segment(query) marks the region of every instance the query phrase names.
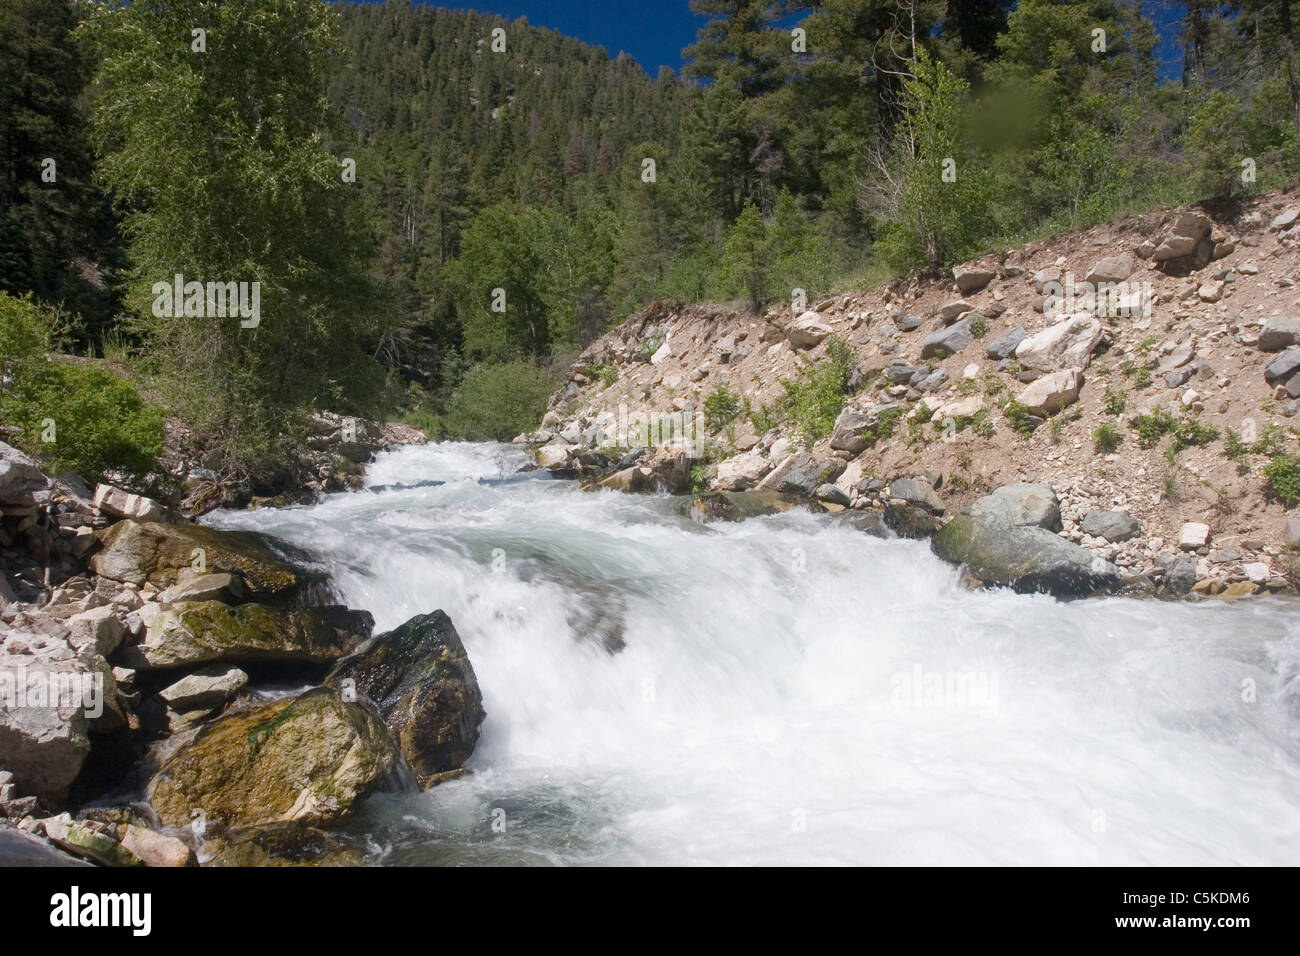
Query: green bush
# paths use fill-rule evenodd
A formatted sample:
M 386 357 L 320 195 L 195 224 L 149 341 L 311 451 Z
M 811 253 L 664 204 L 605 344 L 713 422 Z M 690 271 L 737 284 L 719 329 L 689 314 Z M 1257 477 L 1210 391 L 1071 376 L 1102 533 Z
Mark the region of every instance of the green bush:
M 897 422 L 903 414 L 905 410 L 900 406 L 884 409 L 878 413 L 875 424 L 864 429 L 861 434 L 862 439 L 867 443 L 868 447 L 874 446 L 877 441 L 889 438 L 893 436 Z
M 1036 424 L 1026 405 L 1016 400 L 1011 400 L 1004 408 L 1004 415 L 1011 424 L 1013 429 L 1019 434 L 1026 437 L 1034 431 Z
M 1220 433 L 1217 428 L 1193 419 L 1186 419 L 1179 423 L 1174 432 L 1173 447 L 1175 451 L 1180 451 L 1188 447 L 1205 445 L 1217 439 Z
M 704 410 L 706 431 L 711 434 L 729 425 L 738 417 L 742 410 L 742 399 L 740 395 L 729 388 L 725 380 L 721 380 L 710 392 L 705 399 Z
M 129 380 L 98 364 L 75 364 L 52 360 L 46 353 L 53 317 L 27 298 L 20 300 L 0 293 L 0 420 L 19 429 L 12 441 L 56 472 L 72 471 L 93 482 L 112 471 L 137 480 L 156 470 L 158 457 L 163 447 L 163 410 L 143 400 Z
M 1135 416 L 1129 424 L 1138 435 L 1139 446 L 1144 449 L 1148 449 L 1154 446 L 1164 435 L 1174 433 L 1178 427 L 1178 423 L 1171 413 L 1164 409 L 1158 409 L 1148 414 Z
M 453 392 L 444 417 L 445 425 L 450 436 L 472 440 L 493 440 L 506 441 L 520 433 L 534 430 L 545 412 L 549 396 L 563 383 L 563 375 L 527 361 L 518 360 L 504 363 L 474 365 Z
M 856 364 L 856 358 L 850 347 L 839 338 L 831 337 L 827 343 L 827 358 L 804 372 L 803 380 L 782 382 L 785 392 L 784 403 L 787 414 L 794 424 L 795 433 L 805 445 L 811 445 L 830 433 L 843 406 L 847 382 Z
M 988 329 L 987 319 L 981 314 L 977 313 L 973 313 L 969 318 L 968 323 L 969 328 L 973 336 L 978 339 L 984 337 Z
M 426 409 L 417 409 L 404 415 L 401 422 L 421 430 L 430 441 L 437 441 L 445 431 L 445 426 L 441 417 L 433 411 Z
M 1104 391 L 1103 402 L 1103 407 L 1108 414 L 1115 415 L 1121 414 L 1125 409 L 1127 402 L 1127 393 L 1123 390 L 1107 386 Z
M 1292 507 L 1300 501 L 1300 456 L 1290 453 L 1282 453 L 1275 456 L 1263 469 L 1265 479 L 1272 494 L 1288 507 Z
M 1122 442 L 1122 433 L 1112 422 L 1103 422 L 1096 427 L 1091 436 L 1097 452 L 1104 455 L 1114 452 Z

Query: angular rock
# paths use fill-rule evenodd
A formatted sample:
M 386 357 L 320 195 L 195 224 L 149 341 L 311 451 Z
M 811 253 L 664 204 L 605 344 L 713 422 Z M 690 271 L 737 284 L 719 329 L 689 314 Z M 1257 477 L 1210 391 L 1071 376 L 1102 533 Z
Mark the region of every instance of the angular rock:
M 284 609 L 255 604 L 229 606 L 212 600 L 179 604 L 162 608 L 148 626 L 144 642 L 126 649 L 123 656 L 128 666 L 143 670 L 203 664 L 215 661 L 237 662 L 262 662 L 329 663 L 353 652 L 370 634 L 374 620 L 368 612 L 351 610 L 340 606 L 326 606 L 298 609 Z
M 785 334 L 792 347 L 796 349 L 806 349 L 816 346 L 831 334 L 832 330 L 819 313 L 810 310 L 803 313 L 786 327 Z
M 1049 484 L 1020 482 L 1003 486 L 973 502 L 966 510 L 981 520 L 993 520 L 1013 525 L 1040 527 L 1053 532 L 1061 530 L 1062 524 L 1058 496 Z
M 831 449 L 844 450 L 856 455 L 862 452 L 867 446 L 867 442 L 862 436 L 863 431 L 873 423 L 873 417 L 852 407 L 845 407 L 836 419 L 829 442 Z
M 1080 369 L 1068 368 L 1042 377 L 1032 382 L 1018 397 L 1018 401 L 1025 405 L 1030 414 L 1042 416 L 1051 414 L 1077 401 L 1081 382 Z
M 1197 251 L 1199 245 L 1210 233 L 1212 226 L 1211 221 L 1201 213 L 1187 212 L 1178 216 L 1170 232 L 1152 253 L 1152 258 L 1159 263 L 1192 255 Z
M 1006 586 L 1020 593 L 1043 592 L 1060 597 L 1080 597 L 1119 583 L 1122 575 L 1114 565 L 1042 527 L 1012 524 L 993 516 L 979 517 L 964 509 L 941 529 L 932 540 L 932 548 L 943 559 L 969 568 L 972 574 L 986 586 Z
M 985 266 L 969 264 L 953 267 L 953 276 L 959 289 L 963 294 L 967 294 L 979 291 L 989 284 L 996 275 L 996 271 Z
M 181 713 L 203 710 L 210 710 L 222 706 L 247 685 L 249 679 L 248 674 L 236 667 L 218 663 L 202 667 L 160 691 L 159 696 L 174 710 Z
M 1257 340 L 1257 347 L 1263 351 L 1279 351 L 1300 344 L 1300 317 L 1294 316 L 1271 316 L 1266 320 Z
M 1115 283 L 1127 281 L 1133 273 L 1134 267 L 1133 261 L 1129 256 L 1105 257 L 1095 264 L 1085 277 L 1086 282 L 1095 284 L 1100 283 Z
M 570 460 L 573 454 L 578 451 L 578 446 L 574 444 L 560 443 L 551 443 L 537 447 L 535 454 L 537 463 L 540 468 L 550 470 L 564 469 L 570 467 Z
M 787 494 L 811 495 L 819 485 L 833 482 L 845 470 L 846 464 L 840 459 L 816 460 L 807 455 L 791 454 L 758 483 L 757 489 L 772 490 Z
M 1102 326 L 1098 320 L 1084 313 L 1065 319 L 1034 335 L 1027 338 L 1016 347 L 1015 356 L 1023 367 L 1036 369 L 1045 373 L 1064 368 L 1085 369 L 1102 336 Z
M 437 782 L 440 775 L 460 768 L 473 752 L 485 714 L 476 677 L 458 633 L 445 613 L 439 611 L 416 616 L 392 631 L 375 637 L 334 669 L 325 681 L 330 686 L 351 688 L 374 702 L 422 788 Z
M 711 483 L 715 489 L 723 491 L 743 491 L 754 486 L 772 469 L 772 464 L 758 452 L 749 452 L 724 460 L 718 464 L 716 476 Z
M 345 701 L 335 688 L 315 688 L 295 698 L 278 700 L 221 716 L 166 762 L 148 784 L 147 798 L 165 825 L 188 826 L 195 811 L 201 811 L 208 823 L 223 826 L 262 826 L 296 820 L 319 827 L 345 821 L 358 801 L 381 786 L 390 777 L 398 755 L 384 723 L 371 708 L 361 703 Z
M 974 310 L 974 304 L 964 300 L 958 300 L 946 303 L 940 307 L 939 313 L 941 319 L 945 325 L 950 325 L 963 315 Z
M 910 505 L 922 508 L 932 514 L 939 515 L 943 514 L 945 510 L 945 505 L 930 485 L 926 482 L 912 478 L 900 477 L 891 482 L 889 489 L 889 493 L 891 497 L 902 500 Z
M 1207 524 L 1196 522 L 1187 522 L 1181 527 L 1179 537 L 1179 549 L 1184 551 L 1195 550 L 1206 545 L 1208 541 L 1210 529 Z
M 1124 510 L 1092 510 L 1085 515 L 1080 527 L 1083 532 L 1094 537 L 1101 537 L 1112 543 L 1126 541 L 1140 534 L 1142 529 L 1140 522 Z
M 961 351 L 975 339 L 968 319 L 962 319 L 947 327 L 935 331 L 924 337 L 921 358 L 943 358 Z
M 986 348 L 986 357 L 999 360 L 1008 358 L 1015 354 L 1016 349 L 1028 336 L 1026 330 L 1022 327 L 1016 327 L 993 340 Z
M 165 506 L 151 498 L 130 493 L 114 486 L 101 483 L 96 487 L 93 500 L 94 507 L 102 514 L 119 518 L 129 518 L 146 522 L 165 522 L 171 514 Z
M 148 867 L 182 867 L 196 865 L 195 854 L 184 841 L 134 824 L 126 824 L 120 840 L 121 846 Z
M 239 573 L 251 592 L 260 595 L 287 595 L 309 583 L 321 580 L 319 576 L 295 567 L 277 555 L 255 536 L 196 525 L 166 524 L 126 519 L 111 526 L 99 534 L 103 548 L 90 559 L 96 574 L 115 581 L 166 588 L 178 582 L 182 569 L 192 568 L 200 556 L 207 572 Z
M 1270 385 L 1287 379 L 1300 372 L 1300 347 L 1292 347 L 1270 363 L 1265 369 L 1265 378 Z

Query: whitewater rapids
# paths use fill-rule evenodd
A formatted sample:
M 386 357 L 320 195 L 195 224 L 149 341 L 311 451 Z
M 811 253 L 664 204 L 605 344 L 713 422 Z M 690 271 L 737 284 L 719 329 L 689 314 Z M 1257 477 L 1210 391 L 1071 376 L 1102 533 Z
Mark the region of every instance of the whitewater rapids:
M 380 631 L 441 607 L 461 633 L 481 686 L 487 717 L 468 775 L 423 793 L 381 794 L 371 799 L 343 836 L 375 864 L 1282 864 L 1300 862 L 1300 601 L 1281 597 L 1195 604 L 1115 598 L 1061 603 L 1049 597 L 967 591 L 923 543 L 875 538 L 804 511 L 705 528 L 680 515 L 680 499 L 578 491 L 576 484 L 517 472 L 525 455 L 508 445 L 443 443 L 384 452 L 368 469 L 366 492 L 333 495 L 317 505 L 210 515 L 211 525 L 268 532 L 313 554 L 349 606 L 370 610 Z

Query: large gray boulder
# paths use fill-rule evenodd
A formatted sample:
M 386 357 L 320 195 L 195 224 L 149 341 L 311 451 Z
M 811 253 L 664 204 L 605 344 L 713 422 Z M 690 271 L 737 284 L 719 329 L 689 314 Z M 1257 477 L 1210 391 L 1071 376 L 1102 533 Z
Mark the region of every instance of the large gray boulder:
M 1092 510 L 1085 515 L 1081 524 L 1081 529 L 1085 534 L 1106 539 L 1111 542 L 1120 542 L 1128 540 L 1140 534 L 1142 529 L 1140 522 L 1126 511 L 1118 510 Z
M 975 337 L 970 327 L 969 318 L 964 318 L 947 327 L 937 330 L 927 335 L 923 342 L 921 354 L 922 359 L 933 358 L 945 358 L 950 355 L 958 353 L 971 344 Z
M 461 640 L 448 616 L 442 610 L 416 616 L 394 630 L 375 637 L 333 670 L 325 682 L 329 685 L 349 688 L 374 702 L 422 788 L 437 782 L 440 775 L 460 768 L 473 752 L 485 714 L 478 682 Z
M 1267 351 L 1279 351 L 1300 344 L 1300 317 L 1294 316 L 1272 316 L 1267 319 L 1258 338 L 1257 345 L 1260 350 Z
M 942 559 L 964 566 L 986 586 L 1005 586 L 1021 593 L 1042 592 L 1065 598 L 1084 596 L 1119 583 L 1122 575 L 1114 565 L 1049 530 L 1051 523 L 1059 524 L 1059 507 L 1055 503 L 1055 495 L 1043 496 L 1040 485 L 1010 486 L 1004 495 L 989 495 L 963 510 L 934 536 L 931 546 Z

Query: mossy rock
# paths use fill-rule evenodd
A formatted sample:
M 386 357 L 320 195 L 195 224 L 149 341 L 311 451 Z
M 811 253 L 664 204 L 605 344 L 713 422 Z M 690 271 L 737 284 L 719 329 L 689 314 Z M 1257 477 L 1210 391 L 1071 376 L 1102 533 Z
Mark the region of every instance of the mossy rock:
M 461 640 L 448 616 L 442 610 L 414 617 L 392 631 L 375 637 L 348 659 L 339 663 L 324 682 L 331 687 L 349 686 L 375 703 L 397 742 L 401 752 L 422 787 L 431 786 L 441 775 L 461 767 L 473 752 L 485 714 L 476 677 Z
M 361 864 L 361 853 L 345 846 L 326 832 L 295 821 L 261 828 L 240 828 L 226 832 L 209 842 L 206 849 L 210 856 L 204 865 L 216 867 L 281 866 L 353 866 Z
M 932 539 L 932 548 L 940 558 L 965 567 L 986 586 L 1005 586 L 1022 593 L 1042 592 L 1061 597 L 1081 597 L 1118 584 L 1121 576 L 1114 565 L 1044 528 L 1034 525 L 1017 525 L 995 516 L 981 517 L 966 509 L 945 525 Z
M 197 810 L 216 828 L 259 827 L 294 821 L 311 826 L 332 826 L 348 818 L 357 802 L 387 781 L 397 759 L 395 746 L 379 716 L 363 703 L 347 702 L 332 688 L 316 688 L 295 698 L 279 700 L 226 714 L 209 726 L 171 758 L 148 783 L 148 800 L 166 826 L 189 825 Z
M 160 589 L 175 585 L 181 569 L 192 567 L 196 559 L 195 551 L 200 549 L 207 573 L 224 572 L 240 574 L 253 595 L 285 596 L 310 584 L 319 585 L 324 576 L 295 566 L 282 558 L 254 535 L 211 528 L 205 526 L 122 520 L 97 533 L 102 547 L 90 560 L 97 575 L 113 580 L 140 585 L 149 583 Z
M 149 626 L 144 642 L 126 649 L 124 657 L 133 668 L 150 669 L 197 665 L 215 661 L 238 663 L 245 662 L 330 663 L 352 652 L 369 637 L 374 623 L 371 614 L 338 606 L 303 608 L 279 608 L 256 604 L 231 606 L 217 601 L 195 601 L 164 607 Z
M 801 507 L 810 507 L 814 510 L 822 510 L 817 503 L 795 495 L 768 489 L 757 489 L 737 492 L 711 491 L 695 495 L 690 502 L 690 516 L 701 523 L 716 521 L 742 521 L 751 518 L 777 514 Z

